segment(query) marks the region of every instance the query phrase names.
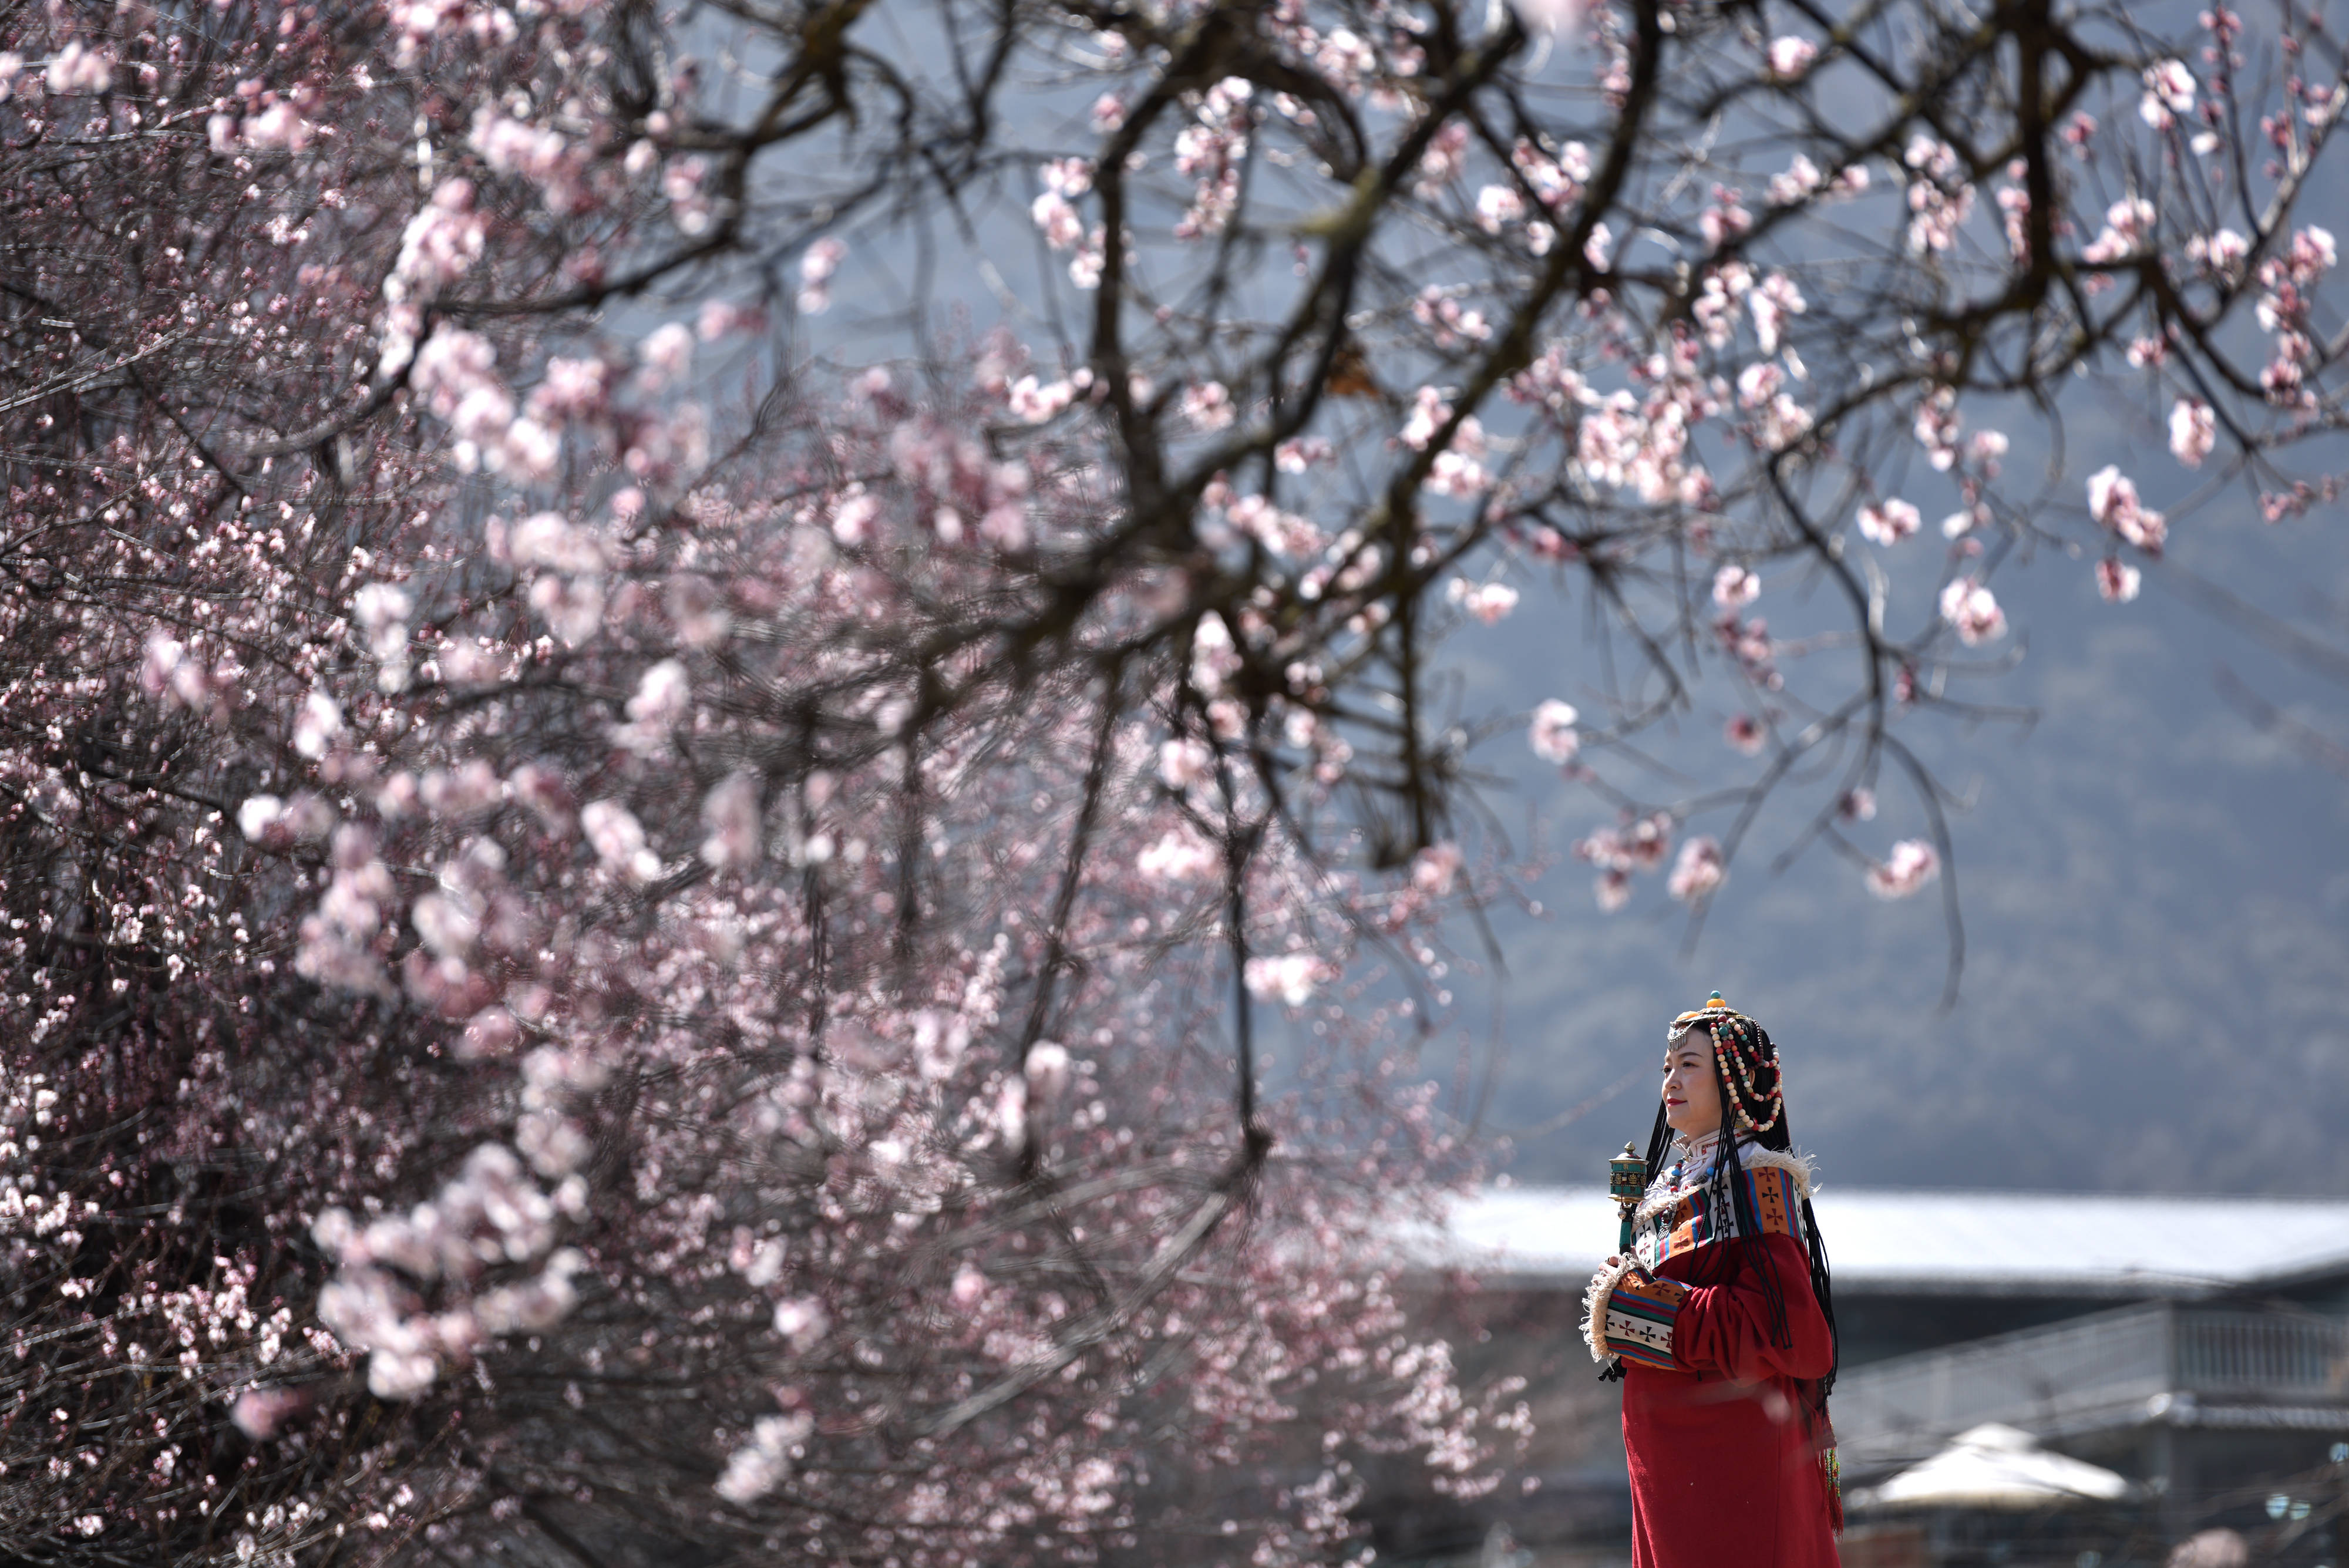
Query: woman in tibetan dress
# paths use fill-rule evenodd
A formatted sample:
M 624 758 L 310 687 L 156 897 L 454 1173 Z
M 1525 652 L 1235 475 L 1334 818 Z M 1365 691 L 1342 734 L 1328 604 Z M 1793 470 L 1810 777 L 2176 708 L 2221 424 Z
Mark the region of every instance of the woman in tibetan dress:
M 1651 1180 L 1634 1215 L 1634 1252 L 1609 1261 L 1590 1283 L 1584 1328 L 1595 1357 L 1623 1382 L 1622 1424 L 1634 1504 L 1634 1568 L 1833 1568 L 1841 1512 L 1826 1397 L 1838 1362 L 1827 1267 L 1811 1211 L 1809 1162 L 1791 1152 L 1775 1049 L 1765 1032 L 1713 995 L 1706 1006 L 1676 1018 L 1669 1034 L 1664 1092 L 1646 1159 Z

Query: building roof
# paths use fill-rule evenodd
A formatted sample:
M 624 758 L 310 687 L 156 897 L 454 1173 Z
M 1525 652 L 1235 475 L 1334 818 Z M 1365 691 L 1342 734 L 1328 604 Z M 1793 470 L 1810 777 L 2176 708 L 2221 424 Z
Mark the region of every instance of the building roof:
M 2119 1501 L 2133 1490 L 2128 1481 L 2116 1472 L 2042 1449 L 2033 1434 L 2011 1426 L 1985 1423 L 1961 1434 L 1942 1451 L 1876 1486 L 1855 1493 L 1850 1501 L 1855 1508 L 1905 1509 L 1949 1507 L 2032 1510 L 2067 1503 Z
M 2349 1199 L 2206 1197 L 1869 1189 L 1824 1187 L 1814 1202 L 1839 1293 L 2188 1296 L 2247 1286 L 2275 1288 L 2349 1272 Z M 1596 1182 L 1591 1188 L 1495 1187 L 1455 1202 L 1445 1235 L 1413 1245 L 1414 1255 L 1490 1275 L 1578 1285 L 1616 1245 L 1619 1216 Z

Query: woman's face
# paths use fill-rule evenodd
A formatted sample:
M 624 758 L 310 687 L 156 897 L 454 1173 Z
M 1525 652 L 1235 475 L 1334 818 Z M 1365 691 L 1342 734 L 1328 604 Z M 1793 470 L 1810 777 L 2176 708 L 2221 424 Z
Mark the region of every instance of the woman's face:
M 1662 1090 L 1666 1121 L 1674 1131 L 1692 1138 L 1718 1130 L 1722 1122 L 1721 1095 L 1713 1064 L 1714 1045 L 1703 1030 L 1693 1027 L 1668 1048 Z

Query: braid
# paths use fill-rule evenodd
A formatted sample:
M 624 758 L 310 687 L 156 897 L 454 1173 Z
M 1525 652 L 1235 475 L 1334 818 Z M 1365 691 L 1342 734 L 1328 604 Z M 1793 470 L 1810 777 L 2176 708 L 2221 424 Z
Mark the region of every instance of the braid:
M 1802 1221 L 1807 1237 L 1813 1290 L 1830 1333 L 1834 1355 L 1828 1372 L 1816 1383 L 1816 1401 L 1821 1411 L 1838 1376 L 1840 1363 L 1840 1339 L 1832 1296 L 1831 1275 L 1824 1241 L 1807 1196 L 1801 1202 Z
M 1827 1373 L 1815 1383 L 1815 1406 L 1822 1411 L 1838 1375 L 1840 1363 L 1840 1337 L 1833 1302 L 1831 1274 L 1827 1255 L 1810 1199 L 1806 1195 L 1800 1199 L 1800 1218 L 1807 1245 L 1810 1281 L 1815 1297 L 1829 1329 L 1834 1356 Z M 1776 1126 L 1755 1139 L 1761 1147 L 1783 1152 L 1791 1151 L 1792 1139 L 1783 1114 Z
M 1673 1135 L 1667 1119 L 1667 1108 L 1660 1098 L 1645 1157 L 1648 1181 L 1652 1184 L 1661 1173 L 1665 1157 L 1669 1151 Z
M 1724 1114 L 1714 1172 L 1708 1191 L 1708 1203 L 1717 1216 L 1725 1209 L 1733 1218 L 1736 1236 L 1760 1241 L 1762 1230 L 1744 1173 L 1739 1149 L 1741 1129 L 1733 1124 L 1745 1118 L 1733 1113 L 1722 1052 L 1715 1052 L 1716 1075 L 1722 1077 Z M 1783 1348 L 1792 1344 L 1784 1291 L 1768 1248 L 1756 1245 L 1751 1254 L 1760 1262 L 1757 1272 L 1769 1317 L 1768 1327 L 1772 1343 Z M 1783 1115 L 1776 1123 L 1783 1127 Z
M 1716 1189 L 1725 1182 L 1741 1236 L 1759 1234 L 1737 1151 L 1737 1133 L 1748 1129 L 1760 1148 L 1791 1153 L 1792 1138 L 1784 1104 L 1783 1072 L 1774 1043 L 1759 1023 L 1744 1017 L 1713 1020 L 1709 1030 L 1715 1042 L 1715 1068 L 1723 1105 L 1723 1147 L 1717 1169 Z M 1813 1387 L 1814 1407 L 1822 1412 L 1840 1366 L 1840 1339 L 1832 1300 L 1831 1270 L 1810 1199 L 1800 1199 L 1800 1215 L 1807 1247 L 1811 1289 L 1829 1329 L 1835 1356 L 1828 1371 Z M 1760 1272 L 1774 1342 L 1783 1346 L 1789 1342 L 1784 1295 L 1775 1265 L 1764 1250 Z

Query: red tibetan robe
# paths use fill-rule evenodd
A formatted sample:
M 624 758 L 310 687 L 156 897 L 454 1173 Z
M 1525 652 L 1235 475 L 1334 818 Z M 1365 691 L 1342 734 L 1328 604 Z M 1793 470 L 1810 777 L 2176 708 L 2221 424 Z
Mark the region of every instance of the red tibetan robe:
M 1640 1205 L 1634 1257 L 1601 1271 L 1592 1282 L 1586 1332 L 1599 1360 L 1619 1359 L 1624 1368 L 1622 1421 L 1634 1505 L 1633 1568 L 1837 1568 L 1836 1509 L 1824 1456 L 1828 1442 L 1805 1405 L 1799 1382 L 1824 1376 L 1833 1363 L 1833 1338 L 1812 1288 L 1798 1204 L 1809 1183 L 1802 1163 L 1747 1143 L 1739 1153 L 1760 1236 L 1734 1235 L 1734 1215 L 1723 1218 L 1723 1236 L 1711 1235 L 1702 1192 L 1712 1161 L 1705 1149 L 1669 1168 Z M 1785 1308 L 1784 1342 L 1776 1335 L 1760 1271 L 1766 1254 Z

